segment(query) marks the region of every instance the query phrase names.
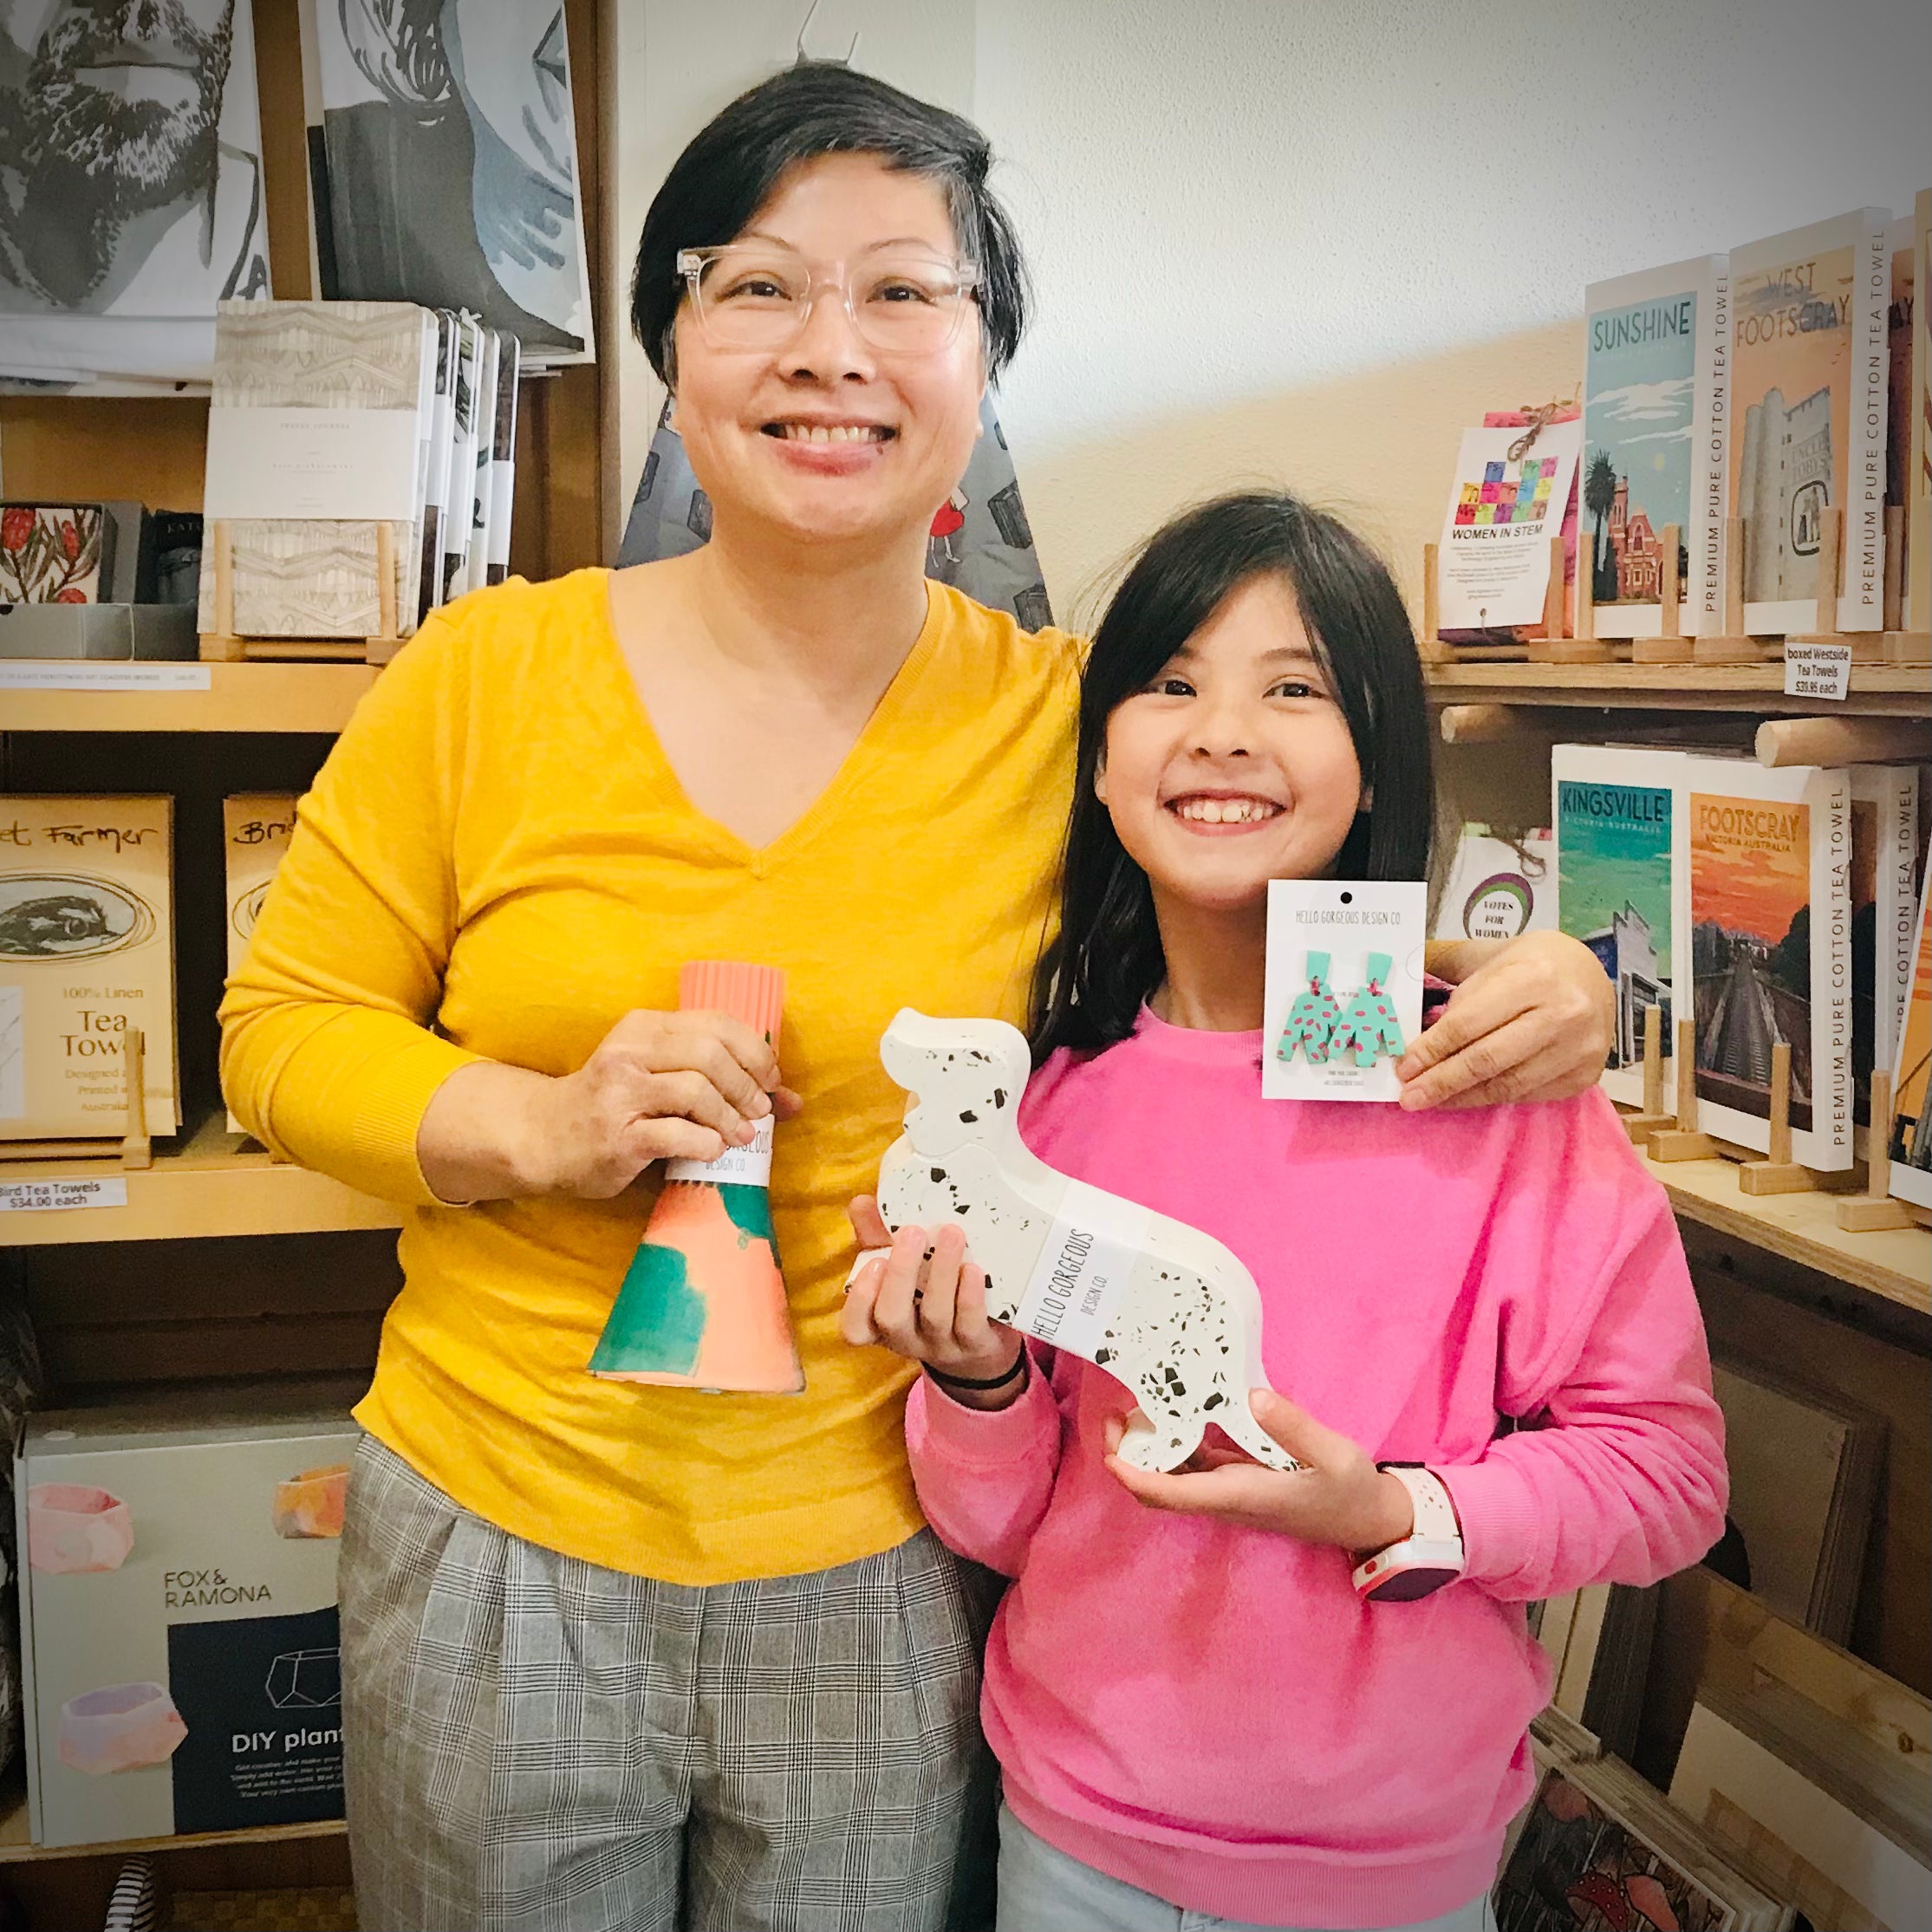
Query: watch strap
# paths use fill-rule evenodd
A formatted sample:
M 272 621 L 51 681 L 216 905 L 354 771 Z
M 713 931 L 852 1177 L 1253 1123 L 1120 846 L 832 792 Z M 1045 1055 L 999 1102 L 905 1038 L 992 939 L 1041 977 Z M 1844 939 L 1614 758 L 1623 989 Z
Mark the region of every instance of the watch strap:
M 1400 1480 L 1411 1497 L 1415 1520 L 1409 1538 L 1436 1544 L 1453 1544 L 1460 1550 L 1463 1542 L 1460 1521 L 1447 1488 L 1434 1473 L 1419 1464 L 1383 1462 L 1377 1467 Z

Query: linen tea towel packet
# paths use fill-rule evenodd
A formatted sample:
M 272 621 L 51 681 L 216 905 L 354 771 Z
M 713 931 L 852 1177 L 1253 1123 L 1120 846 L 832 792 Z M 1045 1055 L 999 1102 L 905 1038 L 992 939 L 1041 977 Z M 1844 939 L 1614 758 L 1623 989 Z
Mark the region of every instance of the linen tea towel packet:
M 506 334 L 502 338 L 490 481 L 490 498 L 485 582 L 492 585 L 504 582 L 508 576 L 515 487 L 515 451 L 521 365 L 520 348 L 515 337 Z
M 445 519 L 440 603 L 449 602 L 465 590 L 478 434 L 477 395 L 485 334 L 472 315 L 461 314 L 458 321 L 459 339 L 449 465 L 449 509 Z
M 494 439 L 504 336 L 501 331 L 485 329 L 483 336 L 474 406 L 475 437 L 474 459 L 470 481 L 468 547 L 459 590 L 466 591 L 482 588 L 485 582 Z
M 355 639 L 381 631 L 381 587 L 376 580 L 378 521 L 394 528 L 394 589 L 398 635 L 413 632 L 420 578 L 423 411 L 433 404 L 434 336 L 425 311 L 410 303 L 225 302 L 218 316 L 215 387 L 210 417 L 204 514 L 209 524 L 225 521 L 231 547 L 234 634 L 243 636 Z M 203 545 L 198 628 L 215 632 L 215 543 Z

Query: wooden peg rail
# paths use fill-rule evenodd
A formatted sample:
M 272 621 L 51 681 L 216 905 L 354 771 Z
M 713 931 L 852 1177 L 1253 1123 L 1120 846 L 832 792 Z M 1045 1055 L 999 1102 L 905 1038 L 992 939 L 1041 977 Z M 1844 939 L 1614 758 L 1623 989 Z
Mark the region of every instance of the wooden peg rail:
M 1923 761 L 1928 751 L 1927 727 L 1922 720 L 1906 718 L 1810 716 L 1767 719 L 1758 726 L 1754 749 L 1760 764 L 1771 768 L 1805 765 L 1833 767 L 1862 763 L 1890 764 Z

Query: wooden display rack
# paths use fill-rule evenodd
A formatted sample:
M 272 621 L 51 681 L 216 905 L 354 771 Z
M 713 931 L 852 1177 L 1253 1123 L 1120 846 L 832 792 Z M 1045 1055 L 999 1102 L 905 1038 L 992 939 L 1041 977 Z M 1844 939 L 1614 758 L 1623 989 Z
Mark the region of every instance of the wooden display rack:
M 1476 645 L 1447 642 L 1441 637 L 1439 570 L 1440 546 L 1433 542 L 1423 545 L 1423 618 L 1417 647 L 1424 663 L 1527 662 L 1546 640 L 1536 643 L 1499 641 Z M 1565 612 L 1565 562 L 1564 541 L 1560 535 L 1550 539 L 1551 562 L 1542 622 L 1545 630 L 1558 642 L 1571 641 L 1561 638 Z M 1583 554 L 1579 551 L 1579 580 L 1583 568 Z
M 1579 532 L 1573 634 L 1564 636 L 1564 540 L 1553 537 L 1542 628 L 1546 636 L 1515 643 L 1456 644 L 1441 637 L 1438 543 L 1423 544 L 1423 619 L 1418 648 L 1424 664 L 1506 662 L 1592 664 L 1751 666 L 1781 662 L 1786 639 L 1745 633 L 1743 590 L 1747 525 L 1734 517 L 1725 523 L 1723 626 L 1718 635 L 1683 635 L 1679 573 L 1680 527 L 1667 524 L 1660 534 L 1662 632 L 1655 637 L 1604 641 L 1595 634 L 1595 533 Z M 1932 508 L 1922 503 L 1914 510 L 1908 545 L 1905 512 L 1896 504 L 1886 509 L 1883 630 L 1840 634 L 1836 623 L 1844 550 L 1844 512 L 1834 506 L 1822 512 L 1817 596 L 1819 628 L 1788 641 L 1851 643 L 1853 663 L 1904 668 L 1932 666 L 1932 631 L 1900 628 L 1908 555 L 1932 546 Z
M 1877 1070 L 1871 1077 L 1868 1157 L 1864 1171 L 1823 1172 L 1793 1161 L 1790 1121 L 1791 1048 L 1786 1041 L 1774 1044 L 1770 1073 L 1769 1152 L 1758 1155 L 1699 1129 L 1695 1060 L 1695 1021 L 1682 1018 L 1676 1025 L 1675 1111 L 1666 1115 L 1660 1110 L 1664 1083 L 1661 1055 L 1661 1010 L 1654 1005 L 1645 1014 L 1644 1109 L 1620 1116 L 1630 1138 L 1660 1166 L 1721 1159 L 1734 1166 L 1740 1194 L 1756 1198 L 1813 1192 L 1840 1196 L 1833 1204 L 1837 1226 L 1845 1233 L 1880 1233 L 1929 1225 L 1926 1214 L 1889 1195 L 1884 1122 L 1890 1121 L 1891 1083 L 1890 1075 Z
M 244 636 L 235 634 L 231 531 L 227 520 L 214 520 L 208 529 L 214 576 L 214 630 L 199 635 L 199 657 L 203 661 L 226 662 L 308 660 L 360 661 L 380 667 L 392 660 L 404 641 L 398 634 L 395 570 L 396 525 L 386 520 L 375 524 L 380 631 L 361 640 Z
M 144 1033 L 138 1028 L 127 1032 L 123 1051 L 125 1130 L 118 1141 L 109 1137 L 0 1142 L 0 1164 L 64 1159 L 116 1160 L 125 1171 L 145 1171 L 153 1166 L 153 1146 L 146 1119 Z

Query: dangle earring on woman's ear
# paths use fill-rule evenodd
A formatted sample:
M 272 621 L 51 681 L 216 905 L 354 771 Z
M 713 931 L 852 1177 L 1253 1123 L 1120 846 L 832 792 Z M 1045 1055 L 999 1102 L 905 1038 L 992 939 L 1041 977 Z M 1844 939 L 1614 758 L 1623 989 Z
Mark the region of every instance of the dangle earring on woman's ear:
M 1370 1067 L 1382 1053 L 1398 1059 L 1407 1050 L 1387 983 L 1393 965 L 1389 955 L 1371 953 L 1367 960 L 1364 984 L 1342 1009 L 1334 1031 L 1334 1051 L 1351 1053 L 1357 1067 Z
M 1339 1006 L 1327 984 L 1330 956 L 1326 952 L 1311 951 L 1306 960 L 1308 987 L 1293 1000 L 1276 1051 L 1278 1060 L 1290 1061 L 1298 1044 L 1310 1065 L 1324 1064 L 1330 1057 L 1331 1039 L 1339 1017 Z

